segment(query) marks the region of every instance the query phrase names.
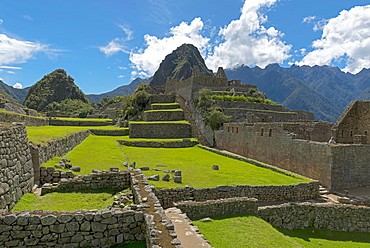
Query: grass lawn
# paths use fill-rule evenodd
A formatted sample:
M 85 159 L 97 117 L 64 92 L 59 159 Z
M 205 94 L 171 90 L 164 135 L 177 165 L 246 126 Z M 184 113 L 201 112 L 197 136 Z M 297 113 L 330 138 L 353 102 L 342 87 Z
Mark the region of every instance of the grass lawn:
M 198 226 L 200 231 L 211 244 L 214 248 L 257 247 L 312 247 L 331 247 L 335 248 L 362 247 L 370 247 L 370 236 L 368 233 L 338 232 L 310 228 L 302 230 L 289 230 L 280 228 L 276 229 L 268 223 L 253 215 L 238 215 L 216 216 L 211 217 L 212 222 L 202 222 L 198 220 L 193 220 L 194 225 Z
M 75 174 L 87 174 L 91 173 L 92 169 L 102 170 L 106 170 L 111 167 L 126 168 L 122 164 L 128 158 L 129 163 L 136 162 L 137 168 L 144 167 L 149 167 L 152 169 L 143 173 L 149 176 L 157 174 L 161 176 L 167 173 L 160 171 L 154 171 L 153 168 L 169 170 L 182 170 L 183 184 L 177 184 L 170 180 L 169 182 L 161 181 L 156 182 L 149 181 L 158 188 L 167 188 L 182 187 L 186 185 L 199 188 L 214 187 L 221 185 L 288 185 L 311 181 L 303 177 L 295 178 L 288 176 L 244 162 L 225 157 L 202 149 L 196 146 L 188 148 L 146 148 L 123 146 L 120 148 L 116 140 L 121 139 L 127 139 L 127 136 L 97 136 L 91 135 L 73 150 L 63 156 L 71 160 L 72 165 L 81 166 L 81 172 Z M 56 157 L 41 166 L 54 166 L 60 159 L 60 157 Z M 215 164 L 219 165 L 220 170 L 213 170 L 211 166 Z M 156 167 L 156 165 L 165 165 L 168 167 Z
M 244 162 L 219 155 L 202 149 L 196 146 L 187 148 L 144 148 L 123 146 L 122 149 L 129 159 L 130 163 L 135 161 L 137 168 L 148 166 L 152 169 L 143 173 L 148 176 L 159 174 L 161 178 L 166 173 L 162 171 L 156 171 L 152 170 L 154 168 L 165 170 L 182 170 L 183 184 L 174 183 L 171 179 L 170 182 L 160 181 L 149 181 L 158 188 L 173 188 L 186 185 L 199 188 L 216 187 L 219 185 L 287 185 L 311 181 L 303 177 L 295 178 L 288 176 Z M 219 165 L 220 170 L 213 170 L 211 165 Z M 156 165 L 165 165 L 168 167 L 156 167 Z
M 126 129 L 128 128 L 123 128 L 112 126 L 98 126 L 94 127 L 88 126 L 41 126 L 37 127 L 26 127 L 28 135 L 28 140 L 33 142 L 37 144 L 46 144 L 47 142 L 52 140 L 61 138 L 73 133 L 85 130 L 92 129 L 112 130 L 121 129 Z
M 81 166 L 81 172 L 73 172 L 76 174 L 90 174 L 92 171 L 92 169 L 103 170 L 107 170 L 112 167 L 117 167 L 121 170 L 128 169 L 122 165 L 126 160 L 126 159 L 119 146 L 117 140 L 124 137 L 118 136 L 101 136 L 89 135 L 80 145 L 76 146 L 73 150 L 69 152 L 63 157 L 68 158 L 71 160 L 72 165 Z M 61 157 L 54 157 L 54 158 L 40 166 L 52 167 L 60 161 Z
M 45 210 L 60 211 L 64 210 L 71 211 L 85 209 L 89 210 L 94 209 L 106 209 L 108 205 L 112 204 L 114 200 L 113 196 L 118 192 L 117 190 L 107 189 L 100 189 L 98 190 L 87 190 L 76 192 L 57 192 L 46 194 L 42 196 L 37 196 L 33 194 L 28 193 L 24 195 L 18 203 L 13 207 L 12 211 L 16 211 L 20 212 L 24 210 Z

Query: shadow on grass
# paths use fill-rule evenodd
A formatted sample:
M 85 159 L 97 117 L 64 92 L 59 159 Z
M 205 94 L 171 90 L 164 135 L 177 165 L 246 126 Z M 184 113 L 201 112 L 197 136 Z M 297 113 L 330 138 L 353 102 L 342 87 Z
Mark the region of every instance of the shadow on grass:
M 145 242 L 143 241 L 141 242 L 124 242 L 126 243 L 116 245 L 111 247 L 112 248 L 145 248 L 147 247 Z
M 333 231 L 322 229 L 318 229 L 313 227 L 309 227 L 309 228 L 301 230 L 302 229 L 296 230 L 291 230 L 283 228 L 275 228 L 281 233 L 292 238 L 297 238 L 305 240 L 307 242 L 311 242 L 310 238 L 311 239 L 321 239 L 333 241 L 353 242 L 366 243 L 370 243 L 370 237 L 369 233 L 351 232 Z

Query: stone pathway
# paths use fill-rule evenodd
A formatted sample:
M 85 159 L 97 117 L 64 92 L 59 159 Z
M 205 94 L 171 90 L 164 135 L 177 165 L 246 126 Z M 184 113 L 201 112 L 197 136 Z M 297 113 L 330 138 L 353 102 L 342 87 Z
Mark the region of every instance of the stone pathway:
M 190 222 L 186 215 L 182 213 L 180 209 L 174 208 L 169 208 L 165 210 L 167 217 L 169 217 L 174 225 L 175 231 L 177 234 L 183 248 L 210 248 L 212 247 L 203 237 L 199 232 L 197 227 L 193 226 Z

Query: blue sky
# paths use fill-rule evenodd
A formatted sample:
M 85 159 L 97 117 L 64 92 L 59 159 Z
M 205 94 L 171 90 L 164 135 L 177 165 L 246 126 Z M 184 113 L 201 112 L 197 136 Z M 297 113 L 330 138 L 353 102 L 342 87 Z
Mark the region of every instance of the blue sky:
M 278 63 L 283 66 L 298 65 L 325 65 L 338 66 L 346 72 L 357 73 L 363 68 L 370 68 L 370 0 L 312 0 L 308 1 L 296 0 L 184 0 L 180 1 L 166 0 L 26 0 L 1 0 L 0 5 L 0 77 L 6 84 L 26 87 L 34 84 L 45 75 L 60 67 L 75 79 L 76 84 L 87 94 L 108 92 L 120 86 L 130 83 L 134 78 L 151 76 L 165 56 L 183 43 L 192 43 L 199 48 L 209 68 L 216 70 L 219 65 L 225 68 L 234 68 L 240 65 L 257 66 L 263 67 L 271 63 Z

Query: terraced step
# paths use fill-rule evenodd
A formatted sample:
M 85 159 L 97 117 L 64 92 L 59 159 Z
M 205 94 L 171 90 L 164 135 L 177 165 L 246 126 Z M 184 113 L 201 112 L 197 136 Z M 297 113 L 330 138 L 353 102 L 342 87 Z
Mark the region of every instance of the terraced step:
M 152 139 L 159 138 L 164 139 L 187 138 L 192 138 L 192 132 L 190 123 L 186 121 L 152 121 L 146 122 L 144 121 L 139 122 L 129 122 L 129 138 L 143 138 Z
M 160 110 L 153 110 L 145 111 L 144 114 L 144 121 L 180 121 L 185 119 L 184 115 L 184 111 L 181 109 L 164 109 Z
M 180 108 L 180 107 L 179 103 L 153 103 L 155 104 L 151 104 L 151 109 L 153 110 L 170 109 L 176 109 Z

